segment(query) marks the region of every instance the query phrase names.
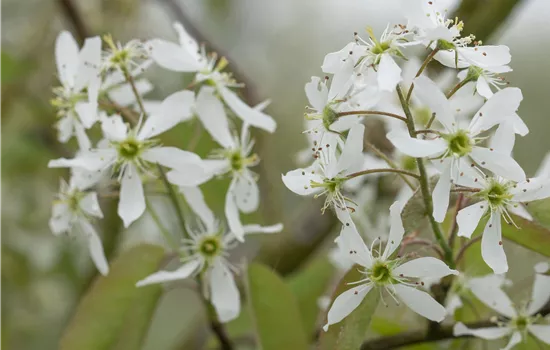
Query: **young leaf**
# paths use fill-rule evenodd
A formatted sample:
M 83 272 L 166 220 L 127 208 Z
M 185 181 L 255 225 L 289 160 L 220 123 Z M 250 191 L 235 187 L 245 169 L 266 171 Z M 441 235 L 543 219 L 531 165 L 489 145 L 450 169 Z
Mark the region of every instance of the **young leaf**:
M 135 283 L 158 269 L 164 255 L 164 249 L 158 246 L 150 245 L 140 245 L 121 254 L 111 265 L 109 275 L 97 279 L 82 299 L 71 321 L 65 330 L 60 342 L 59 350 L 70 350 L 74 349 L 87 350 L 139 349 L 142 341 L 147 333 L 148 325 L 162 291 L 162 285 L 155 285 L 142 288 L 136 288 Z
M 340 322 L 330 326 L 327 332 L 321 331 L 319 342 L 319 350 L 331 350 L 335 349 L 342 350 L 355 350 L 359 349 L 364 340 L 372 318 L 379 303 L 380 293 L 376 290 L 369 292 L 360 305 L 349 315 Z M 346 274 L 337 287 L 331 298 L 331 304 L 342 293 L 350 288 L 349 283 L 357 281 L 363 278 L 356 265 Z
M 298 304 L 294 296 L 289 288 L 279 276 L 271 269 L 263 265 L 257 264 L 251 264 L 248 268 L 248 293 L 250 304 L 250 310 L 252 314 L 256 329 L 260 348 L 264 350 L 278 350 L 282 349 L 305 350 L 309 349 L 307 339 L 309 335 L 305 334 L 299 312 Z

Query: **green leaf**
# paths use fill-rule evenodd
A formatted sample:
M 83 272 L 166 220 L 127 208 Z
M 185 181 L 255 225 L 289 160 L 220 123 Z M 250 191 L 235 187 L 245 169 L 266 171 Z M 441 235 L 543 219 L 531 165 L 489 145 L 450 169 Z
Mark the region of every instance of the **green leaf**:
M 162 285 L 156 285 L 140 288 L 134 287 L 137 281 L 158 270 L 160 264 L 164 256 L 164 249 L 158 246 L 150 245 L 140 245 L 121 254 L 111 265 L 109 276 L 102 276 L 97 279 L 82 299 L 71 321 L 65 330 L 60 342 L 59 350 L 71 350 L 75 349 L 84 350 L 139 349 L 142 341 L 146 334 L 150 320 L 162 291 Z
M 538 223 L 547 228 L 550 229 L 550 198 L 545 199 L 531 202 L 530 202 L 527 208 L 529 212 L 535 219 Z
M 514 225 L 510 225 L 503 223 L 502 229 L 502 233 L 505 238 L 528 249 L 539 253 L 550 258 L 550 230 L 536 223 L 516 216 L 512 216 L 514 222 L 520 228 L 516 228 Z M 477 227 L 483 229 L 484 226 Z
M 340 322 L 330 326 L 327 332 L 322 331 L 319 340 L 319 349 L 322 350 L 358 350 L 365 339 L 372 317 L 375 312 L 379 302 L 380 294 L 376 289 L 368 293 L 360 305 L 349 315 Z M 332 303 L 342 293 L 350 289 L 349 283 L 357 281 L 365 277 L 358 270 L 357 264 L 348 272 L 340 282 L 332 297 Z
M 285 283 L 272 269 L 260 264 L 251 264 L 248 269 L 248 291 L 251 311 L 257 333 L 260 348 L 264 350 L 280 350 L 284 349 L 305 350 L 309 349 L 307 338 L 311 335 L 306 335 L 300 316 L 298 304 L 290 289 Z
M 332 278 L 333 278 L 335 269 L 328 259 L 329 258 L 323 256 L 322 258 L 315 259 L 303 269 L 290 277 L 287 282 L 297 299 L 302 320 L 304 325 L 304 329 L 309 333 L 314 333 L 320 311 L 318 304 L 318 299 L 326 293 Z

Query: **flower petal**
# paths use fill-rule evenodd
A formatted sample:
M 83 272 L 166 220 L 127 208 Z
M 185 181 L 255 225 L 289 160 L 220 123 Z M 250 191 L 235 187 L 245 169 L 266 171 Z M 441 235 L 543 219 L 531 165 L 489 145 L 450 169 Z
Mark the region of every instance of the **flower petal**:
M 414 80 L 415 88 L 414 93 L 421 103 L 429 107 L 432 113 L 435 113 L 436 119 L 438 121 L 449 131 L 454 130 L 456 122 L 453 110 L 449 101 L 440 89 L 432 80 L 425 76 L 420 76 Z
M 359 161 L 362 161 L 363 142 L 364 136 L 364 129 L 365 129 L 363 124 L 357 124 L 353 126 L 349 132 L 343 149 L 338 160 L 337 167 L 337 173 L 340 173 L 346 170 Z
M 73 136 L 75 125 L 78 121 L 74 117 L 73 115 L 68 115 L 58 120 L 55 126 L 58 131 L 58 139 L 61 143 L 65 143 Z
M 79 61 L 78 70 L 76 74 L 74 85 L 74 91 L 78 92 L 84 89 L 91 81 L 99 76 L 101 60 L 101 38 L 97 36 L 88 39 L 87 37 L 79 54 Z
M 134 165 L 129 164 L 124 171 L 121 182 L 120 193 L 120 197 L 118 207 L 118 213 L 123 221 L 125 229 L 133 222 L 142 215 L 146 207 L 143 186 L 138 172 Z
M 232 111 L 244 121 L 249 124 L 256 127 L 272 133 L 276 130 L 276 122 L 272 117 L 260 111 L 249 106 L 245 103 L 231 90 L 224 86 L 220 86 L 218 90 L 226 103 Z
M 372 260 L 371 253 L 358 232 L 355 225 L 348 215 L 349 219 L 343 224 L 340 234 L 337 238 L 337 243 L 342 253 L 342 255 L 360 265 L 366 267 L 370 267 L 372 264 Z
M 495 280 L 490 278 L 478 278 L 472 279 L 472 283 L 469 283 L 470 290 L 479 300 L 489 307 L 501 314 L 509 318 L 513 318 L 517 315 L 513 303 L 499 285 L 495 284 Z
M 406 277 L 439 279 L 445 276 L 452 275 L 458 275 L 458 271 L 451 269 L 442 261 L 433 257 L 424 257 L 409 261 L 399 266 L 393 270 L 394 274 L 398 276 L 401 274 Z
M 287 172 L 287 174 L 282 176 L 282 180 L 286 187 L 296 194 L 301 195 L 309 195 L 321 192 L 322 188 L 320 187 L 312 187 L 311 184 L 312 181 L 318 183 L 323 183 L 323 179 L 319 173 L 322 172 L 316 167 L 312 166 L 312 167 L 301 169 L 297 169 Z
M 508 179 L 519 182 L 524 181 L 526 178 L 525 173 L 521 167 L 511 156 L 501 153 L 496 150 L 492 151 L 487 148 L 474 146 L 470 154 L 470 157 L 481 166 L 491 171 L 496 174 Z
M 514 332 L 507 345 L 503 348 L 500 350 L 509 350 L 513 348 L 513 347 L 521 342 L 522 338 L 521 333 L 517 331 L 515 332 Z
M 115 115 L 110 117 L 105 117 L 101 119 L 101 125 L 102 131 L 104 135 L 108 140 L 113 141 L 124 141 L 127 137 L 128 131 L 128 127 L 123 121 L 122 117 L 119 115 Z
M 243 228 L 245 234 L 255 234 L 260 233 L 264 234 L 269 234 L 281 232 L 283 229 L 283 224 L 279 223 L 274 225 L 268 226 L 263 226 L 256 224 L 244 225 Z
M 184 264 L 176 270 L 172 271 L 166 271 L 162 270 L 152 274 L 136 283 L 136 287 L 141 287 L 147 285 L 167 282 L 184 279 L 192 275 L 197 269 L 200 265 L 200 261 L 198 259 L 194 259 Z
M 56 37 L 55 50 L 56 62 L 58 74 L 62 85 L 66 86 L 73 87 L 78 69 L 79 65 L 79 50 L 78 45 L 72 35 L 67 31 L 63 31 Z
M 462 237 L 471 238 L 471 236 L 477 227 L 482 217 L 487 211 L 489 208 L 489 204 L 485 201 L 481 201 L 460 210 L 457 215 L 456 220 L 459 228 L 458 232 L 458 236 Z
M 78 115 L 81 122 L 84 127 L 88 129 L 99 120 L 98 113 L 98 105 L 95 101 L 93 102 L 78 102 L 75 106 L 75 110 Z
M 396 64 L 394 60 L 390 54 L 382 54 L 378 68 L 378 83 L 380 90 L 391 92 L 395 91 L 397 85 L 401 80 L 401 68 Z
M 550 298 L 550 276 L 542 274 L 536 273 L 534 279 L 534 281 L 530 303 L 527 309 L 528 315 L 534 315 L 543 307 L 544 307 Z
M 474 329 L 470 329 L 466 327 L 463 323 L 459 322 L 454 325 L 453 332 L 454 336 L 458 336 L 471 335 L 480 338 L 488 340 L 492 340 L 500 338 L 505 336 L 511 333 L 513 331 L 507 327 L 491 327 Z
M 114 87 L 109 89 L 108 94 L 110 100 L 121 106 L 128 106 L 136 103 L 136 98 L 133 92 L 132 86 L 127 83 Z M 135 81 L 136 90 L 137 90 L 141 97 L 142 96 L 153 90 L 154 87 L 150 81 L 146 79 L 139 79 Z M 147 112 L 151 115 L 152 108 L 148 109 L 148 105 L 151 105 L 151 102 L 143 101 Z
M 231 148 L 235 146 L 235 142 L 230 132 L 228 120 L 223 104 L 219 99 L 214 96 L 214 88 L 206 86 L 202 87 L 197 97 L 196 108 L 199 120 L 200 120 L 204 127 L 216 142 L 225 148 Z
M 239 241 L 244 242 L 244 228 L 241 222 L 240 218 L 240 214 L 236 203 L 235 196 L 232 190 L 233 183 L 231 184 L 225 198 L 225 214 L 226 218 L 230 231 Z
M 401 217 L 402 203 L 396 201 L 391 205 L 390 210 L 390 230 L 386 246 L 383 253 L 383 258 L 386 259 L 392 255 L 394 251 L 398 248 L 402 240 L 405 231 Z
M 487 265 L 492 268 L 495 273 L 500 274 L 504 273 L 508 271 L 508 265 L 506 256 L 503 247 L 501 227 L 501 218 L 499 213 L 492 213 L 483 233 L 481 248 L 482 256 Z
M 205 176 L 206 172 L 203 167 L 201 158 L 197 154 L 174 147 L 155 147 L 145 150 L 141 156 L 142 159 L 154 164 L 157 163 L 168 168 L 191 173 L 196 174 L 196 176 Z
M 530 333 L 541 341 L 547 344 L 550 344 L 550 325 L 538 325 L 532 324 L 527 326 L 527 328 Z
M 95 150 L 91 152 L 85 152 L 76 156 L 75 158 L 71 159 L 61 158 L 49 161 L 48 166 L 50 168 L 62 168 L 66 167 L 71 168 L 73 167 L 80 168 L 91 171 L 99 171 L 103 170 L 115 161 L 116 157 L 116 151 L 111 149 L 102 149 L 100 150 Z
M 501 90 L 494 94 L 478 111 L 470 123 L 469 129 L 472 135 L 476 135 L 481 133 L 500 123 L 509 122 L 515 120 L 516 113 L 523 98 L 522 91 L 518 88 L 509 87 Z
M 385 135 L 388 139 L 400 152 L 413 157 L 428 157 L 438 155 L 444 152 L 447 148 L 447 143 L 440 138 L 432 140 L 423 140 L 410 137 L 406 132 L 399 130 L 394 130 Z
M 67 204 L 65 203 L 54 203 L 52 210 L 52 215 L 49 221 L 49 225 L 50 229 L 54 235 L 58 235 L 70 231 L 72 224 L 72 219 L 73 215 L 71 213 Z
M 138 135 L 139 140 L 144 140 L 160 134 L 172 128 L 181 122 L 188 120 L 193 116 L 192 109 L 194 105 L 194 92 L 187 90 L 183 90 L 172 94 L 162 101 L 157 112 L 146 119 Z
M 92 216 L 98 217 L 99 218 L 103 218 L 103 215 L 98 201 L 97 194 L 96 192 L 89 192 L 80 200 L 79 204 L 80 208 L 86 213 Z
M 215 261 L 210 272 L 209 280 L 210 290 L 210 299 L 215 309 L 220 322 L 224 323 L 236 318 L 240 312 L 240 295 L 232 274 L 230 271 L 219 259 Z
M 436 322 L 440 322 L 445 318 L 446 312 L 445 308 L 435 300 L 432 296 L 425 292 L 411 287 L 400 284 L 391 285 L 398 296 L 411 310 L 428 319 Z
M 436 185 L 432 193 L 433 207 L 433 216 L 436 221 L 440 223 L 444 221 L 447 211 L 449 204 L 450 193 L 451 185 L 451 176 L 452 160 L 448 159 L 443 162 L 442 167 L 443 172 L 442 172 Z
M 363 300 L 372 288 L 372 286 L 364 285 L 359 285 L 348 290 L 341 294 L 335 299 L 330 308 L 327 315 L 327 324 L 323 326 L 324 331 L 327 331 L 330 325 L 335 324 L 341 321 L 360 305 Z
M 315 76 L 311 77 L 311 81 L 305 84 L 305 92 L 308 99 L 310 105 L 318 112 L 322 112 L 324 108 L 327 103 L 328 97 L 328 90 L 326 84 L 318 77 Z
M 511 60 L 510 49 L 504 45 L 483 45 L 485 46 L 469 47 L 462 47 L 458 48 L 459 54 L 467 61 L 476 66 L 481 68 L 490 67 L 503 66 L 509 64 Z
M 85 234 L 88 241 L 88 246 L 91 257 L 95 265 L 100 273 L 105 276 L 109 273 L 109 268 L 107 260 L 105 256 L 103 248 L 102 243 L 94 227 L 85 219 L 80 219 L 79 223 L 82 229 Z
M 245 171 L 240 176 L 236 177 L 234 183 L 233 192 L 235 196 L 236 204 L 240 211 L 244 213 L 251 213 L 257 210 L 259 206 L 259 190 L 258 185 L 251 175 L 249 171 Z
M 148 42 L 148 44 L 151 48 L 151 56 L 158 65 L 166 69 L 179 72 L 198 72 L 202 67 L 195 56 L 189 54 L 189 52 L 180 46 L 174 43 L 159 39 L 155 39 Z
M 494 95 L 485 77 L 481 76 L 478 79 L 476 83 L 476 90 L 478 94 L 487 99 L 489 99 Z
M 187 203 L 193 212 L 199 217 L 206 227 L 208 232 L 213 232 L 216 226 L 216 222 L 215 217 L 213 213 L 206 203 L 203 195 L 199 187 L 187 186 L 180 186 L 179 189 L 183 195 Z

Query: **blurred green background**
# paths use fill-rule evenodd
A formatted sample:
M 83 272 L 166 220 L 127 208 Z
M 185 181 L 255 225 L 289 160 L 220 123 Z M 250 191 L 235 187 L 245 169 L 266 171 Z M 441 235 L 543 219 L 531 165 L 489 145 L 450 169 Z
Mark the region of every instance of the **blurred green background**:
M 160 37 L 175 39 L 171 24 L 182 13 L 211 45 L 227 56 L 233 66 L 248 79 L 252 103 L 268 98 L 273 101 L 267 111 L 277 120 L 279 127 L 274 135 L 256 131 L 257 151 L 263 160 L 258 169 L 262 194 L 262 208 L 250 220 L 268 224 L 283 221 L 286 227 L 284 234 L 248 242 L 242 253 L 251 256 L 259 252 L 262 259 L 284 273 L 292 272 L 321 240 L 319 236 L 330 230 L 330 220 L 315 214 L 313 223 L 309 212 L 315 212 L 320 204 L 294 195 L 281 184 L 280 174 L 294 168 L 294 153 L 305 146 L 305 138 L 301 135 L 303 110 L 307 102 L 302 88 L 312 75 L 321 75 L 320 66 L 325 54 L 339 49 L 352 39 L 352 33 L 371 25 L 379 33 L 389 21 L 402 21 L 397 1 L 351 0 L 298 1 L 294 0 L 74 0 L 75 5 L 92 34 L 112 33 L 119 40 Z M 56 349 L 61 332 L 73 313 L 79 299 L 96 273 L 82 242 L 71 238 L 55 238 L 47 228 L 51 202 L 58 186 L 59 177 L 67 173 L 47 169 L 47 160 L 68 154 L 75 144 L 57 144 L 53 127 L 54 111 L 49 105 L 52 87 L 57 85 L 53 51 L 55 37 L 61 29 L 76 30 L 59 0 L 3 0 L 2 5 L 2 299 L 2 348 L 15 350 Z M 479 0 L 477 6 L 494 8 L 481 22 L 493 33 L 489 41 L 503 43 L 511 47 L 513 72 L 506 76 L 512 85 L 522 88 L 525 97 L 519 112 L 531 130 L 529 136 L 516 140 L 515 156 L 531 176 L 550 147 L 550 97 L 548 86 L 550 79 L 550 33 L 547 22 L 550 17 L 550 2 L 546 0 L 521 0 L 510 16 L 499 26 L 499 6 L 506 7 L 510 1 L 501 1 Z M 201 323 L 195 295 L 187 289 L 175 286 L 164 294 L 146 338 L 145 349 L 190 349 L 185 335 L 200 335 Z M 146 215 L 122 233 L 119 220 L 111 215 L 102 224 L 103 237 L 108 255 L 112 256 L 142 241 L 162 243 L 155 227 Z M 157 87 L 149 97 L 160 99 L 183 87 L 185 77 L 155 68 L 146 74 Z M 533 273 L 530 266 L 541 258 L 522 249 L 513 249 L 513 258 L 521 263 L 511 268 L 510 279 L 524 280 Z M 205 187 L 208 203 L 221 214 L 226 183 L 218 181 Z M 183 125 L 167 135 L 165 141 L 185 146 L 192 133 L 192 127 Z M 205 157 L 211 145 L 203 136 L 197 151 Z M 104 199 L 103 212 L 113 211 L 113 200 Z M 169 222 L 173 216 L 167 208 L 164 215 Z M 470 33 L 467 19 L 465 32 Z

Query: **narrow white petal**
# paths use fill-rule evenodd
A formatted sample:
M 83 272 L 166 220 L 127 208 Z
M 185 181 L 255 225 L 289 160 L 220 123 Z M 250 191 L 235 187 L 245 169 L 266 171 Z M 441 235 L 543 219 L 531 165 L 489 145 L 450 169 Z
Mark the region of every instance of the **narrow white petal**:
M 428 157 L 438 155 L 444 152 L 447 148 L 447 143 L 440 138 L 432 140 L 423 140 L 410 137 L 405 131 L 395 130 L 386 135 L 388 139 L 400 152 L 413 157 Z
M 219 321 L 223 323 L 227 322 L 237 317 L 240 312 L 240 295 L 232 274 L 230 270 L 218 259 L 214 264 L 210 272 L 210 299 L 216 311 Z
M 469 238 L 471 238 L 471 236 L 477 227 L 482 217 L 487 211 L 489 208 L 489 204 L 485 201 L 481 201 L 460 210 L 458 213 L 456 218 L 458 226 L 458 236 Z
M 402 240 L 405 231 L 403 225 L 402 219 L 401 217 L 402 203 L 396 201 L 391 205 L 390 210 L 390 230 L 386 246 L 384 250 L 383 255 L 384 259 L 390 257 L 393 253 L 399 246 Z
M 483 234 L 481 245 L 482 256 L 487 265 L 492 268 L 495 273 L 500 274 L 508 271 L 508 265 L 506 256 L 503 247 L 501 227 L 501 218 L 499 213 L 492 213 L 489 221 L 488 221 Z
M 101 57 L 101 38 L 97 36 L 88 39 L 87 37 L 79 54 L 79 61 L 78 70 L 76 74 L 74 86 L 74 91 L 77 92 L 82 90 L 88 85 L 90 81 L 98 76 L 100 71 Z
M 151 47 L 151 56 L 158 65 L 166 69 L 179 72 L 198 72 L 202 67 L 194 56 L 189 54 L 187 50 L 176 44 L 164 40 L 154 39 L 148 43 Z
M 496 125 L 501 123 L 513 121 L 520 104 L 523 98 L 522 91 L 518 88 L 509 87 L 501 90 L 494 94 L 479 110 L 475 115 L 470 124 L 469 129 L 472 134 L 476 135 L 485 131 Z
M 173 184 L 179 186 L 191 187 L 200 185 L 210 180 L 214 174 L 213 173 L 209 173 L 201 166 L 197 164 L 192 163 L 188 163 L 187 166 L 180 169 L 177 169 L 170 171 L 166 174 L 168 181 Z
M 109 271 L 108 263 L 104 253 L 103 247 L 100 239 L 94 227 L 85 219 L 80 219 L 79 222 L 82 229 L 85 234 L 88 241 L 88 246 L 91 257 L 93 261 L 99 272 L 103 275 L 107 275 Z
M 197 258 L 193 260 L 191 260 L 180 267 L 176 270 L 172 271 L 166 271 L 162 270 L 152 274 L 136 283 L 136 286 L 139 287 L 147 285 L 161 283 L 178 280 L 184 279 L 192 275 L 196 271 L 200 264 L 200 262 Z
M 429 107 L 432 113 L 436 114 L 436 120 L 443 124 L 447 130 L 453 130 L 455 127 L 456 120 L 449 101 L 437 85 L 427 77 L 421 76 L 414 80 L 415 86 L 414 94 L 421 102 L 423 104 Z
M 380 90 L 392 92 L 396 90 L 396 86 L 401 80 L 401 68 L 397 65 L 393 59 L 390 54 L 383 54 L 380 60 L 378 71 L 378 83 Z
M 216 225 L 215 217 L 213 213 L 206 203 L 203 195 L 199 187 L 184 186 L 180 186 L 179 189 L 191 209 L 201 220 L 205 225 L 209 233 L 213 231 Z
M 550 325 L 528 325 L 527 328 L 529 332 L 541 341 L 547 344 L 550 344 Z
M 75 122 L 74 124 L 74 128 L 75 134 L 79 148 L 80 151 L 89 151 L 91 148 L 91 142 L 82 124 Z
M 511 60 L 510 49 L 504 45 L 493 46 L 495 45 L 484 45 L 486 46 L 468 47 L 462 47 L 458 48 L 459 54 L 467 61 L 476 66 L 484 68 L 489 67 L 503 66 L 509 64 Z
M 443 171 L 440 176 L 438 181 L 432 193 L 433 207 L 433 216 L 436 221 L 440 223 L 444 221 L 447 211 L 449 204 L 450 193 L 451 185 L 451 176 L 452 160 L 445 160 L 443 166 Z
M 346 291 L 338 296 L 334 301 L 331 306 L 328 312 L 327 317 L 327 324 L 322 328 L 326 331 L 328 330 L 329 326 L 337 323 L 341 321 L 360 305 L 364 298 L 372 288 L 372 286 L 363 285 L 359 285 Z
M 95 217 L 102 218 L 103 216 L 101 209 L 99 205 L 97 194 L 96 192 L 89 192 L 80 200 L 79 205 L 82 210 L 88 214 Z
M 327 102 L 328 96 L 328 90 L 325 83 L 321 83 L 321 78 L 313 76 L 310 82 L 306 83 L 305 88 L 305 92 L 309 102 L 312 107 L 317 111 L 322 112 Z
M 133 92 L 131 85 L 127 83 L 114 87 L 109 89 L 108 93 L 109 99 L 119 105 L 124 106 L 128 106 L 136 103 L 136 98 Z M 142 96 L 153 90 L 154 87 L 150 81 L 146 79 L 139 79 L 135 81 L 136 91 Z M 150 107 L 152 103 L 148 101 L 143 101 L 148 114 L 152 114 L 157 111 Z M 155 107 L 160 107 L 160 100 L 157 106 L 156 104 Z
M 458 271 L 451 269 L 442 261 L 433 257 L 424 257 L 409 261 L 399 266 L 393 270 L 394 274 L 398 276 L 402 274 L 404 277 L 425 278 L 431 278 L 438 279 L 450 275 L 458 275 Z
M 477 81 L 476 84 L 476 89 L 478 93 L 478 94 L 487 99 L 489 99 L 494 95 L 486 79 L 482 76 L 480 76 Z
M 521 342 L 522 338 L 521 333 L 517 331 L 513 333 L 511 339 L 510 337 L 509 343 L 501 350 L 509 350 L 513 348 L 513 347 Z
M 323 183 L 323 179 L 319 173 L 322 172 L 316 167 L 310 167 L 308 168 L 300 169 L 296 169 L 288 172 L 286 175 L 282 175 L 282 180 L 288 189 L 297 194 L 302 195 L 309 195 L 321 192 L 322 188 L 318 187 L 312 187 L 311 184 L 312 181 L 318 183 Z
M 122 141 L 127 138 L 128 128 L 120 115 L 114 115 L 114 116 L 102 118 L 101 123 L 102 131 L 104 135 L 108 140 L 113 141 Z
M 67 115 L 59 120 L 55 125 L 55 126 L 58 131 L 58 139 L 61 143 L 65 143 L 73 136 L 74 132 L 74 126 L 77 122 L 76 118 L 75 117 L 71 115 Z
M 547 303 L 550 298 L 550 276 L 542 274 L 536 273 L 534 279 L 534 281 L 530 303 L 526 312 L 530 315 L 534 315 Z
M 349 169 L 353 164 L 362 159 L 363 144 L 364 134 L 364 124 L 357 124 L 352 127 L 348 134 L 344 147 L 340 156 L 338 160 L 337 171 L 339 173 Z
M 116 157 L 116 151 L 111 149 L 106 149 L 104 150 L 95 150 L 92 152 L 85 152 L 72 159 L 61 158 L 49 161 L 48 166 L 50 168 L 56 168 L 75 167 L 84 169 L 90 171 L 98 171 L 103 170 L 115 161 Z
M 268 226 L 263 226 L 256 224 L 244 225 L 243 228 L 245 234 L 251 234 L 262 233 L 269 234 L 281 232 L 283 229 L 283 224 L 279 223 L 274 225 Z
M 512 205 L 508 205 L 507 208 L 508 211 L 513 214 L 528 220 L 530 221 L 534 221 L 534 220 L 533 216 L 529 213 L 523 204 L 519 203 L 518 204 Z
M 246 213 L 251 213 L 257 210 L 259 206 L 259 190 L 258 185 L 249 172 L 245 171 L 240 176 L 236 177 L 234 184 L 233 191 L 235 198 L 237 206 L 241 212 Z
M 98 113 L 98 107 L 97 102 L 78 102 L 75 106 L 75 110 L 78 115 L 81 122 L 84 127 L 88 129 L 99 120 Z
M 513 318 L 517 315 L 513 303 L 503 290 L 494 283 L 494 279 L 484 279 L 478 278 L 469 283 L 470 290 L 479 300 L 489 307 L 501 314 L 509 318 Z
M 500 124 L 490 141 L 490 147 L 496 150 L 500 153 L 512 156 L 511 155 L 515 142 L 515 132 L 512 125 L 509 123 Z
M 55 203 L 52 208 L 52 216 L 49 221 L 49 225 L 50 229 L 54 235 L 58 235 L 70 231 L 72 224 L 72 215 L 67 204 L 63 203 Z
M 342 255 L 360 265 L 366 267 L 370 267 L 372 263 L 371 253 L 358 232 L 356 227 L 350 217 L 348 222 L 344 222 L 340 234 L 337 239 L 338 246 L 342 253 Z
M 240 219 L 240 215 L 236 204 L 234 195 L 232 191 L 232 184 L 230 187 L 226 195 L 225 202 L 225 214 L 228 225 L 230 230 L 235 236 L 239 241 L 244 242 L 244 229 Z
M 57 69 L 60 81 L 65 86 L 73 87 L 75 79 L 79 64 L 79 50 L 78 45 L 72 35 L 67 31 L 62 31 L 56 39 L 55 48 L 55 53 Z
M 492 340 L 500 338 L 505 336 L 511 333 L 513 331 L 509 328 L 505 327 L 491 327 L 474 329 L 470 329 L 466 327 L 463 323 L 459 322 L 454 325 L 453 333 L 455 336 L 459 336 L 470 335 L 480 338 L 488 340 Z
M 232 91 L 225 87 L 221 86 L 218 90 L 229 107 L 233 112 L 247 123 L 258 128 L 265 130 L 272 133 L 276 130 L 276 122 L 272 117 L 264 113 L 249 106 L 245 103 Z
M 196 108 L 199 119 L 205 128 L 215 141 L 223 147 L 226 148 L 231 148 L 235 146 L 235 143 L 230 131 L 227 115 L 226 114 L 222 102 L 214 96 L 214 88 L 206 86 L 202 87 L 197 97 Z
M 349 90 L 353 82 L 352 78 L 354 74 L 354 65 L 352 60 L 347 60 L 342 63 L 340 68 L 333 76 L 328 95 L 328 100 L 331 101 L 344 97 Z
M 399 298 L 413 311 L 424 317 L 436 322 L 440 322 L 445 318 L 446 312 L 445 308 L 435 300 L 432 296 L 425 292 L 411 287 L 400 284 L 392 285 Z
M 201 158 L 197 154 L 174 147 L 156 147 L 144 151 L 140 158 L 154 164 L 157 163 L 168 168 L 192 173 L 198 176 L 205 176 L 206 172 L 203 167 Z
M 446 301 L 446 303 L 445 307 L 449 316 L 454 316 L 455 311 L 463 306 L 463 304 L 461 299 L 458 295 L 452 294 L 454 295 L 450 295 Z
M 132 165 L 127 165 L 121 181 L 120 196 L 118 207 L 118 213 L 123 221 L 125 228 L 126 228 L 133 222 L 142 215 L 146 207 L 143 186 L 137 169 Z
M 471 158 L 482 167 L 487 169 L 498 175 L 511 180 L 519 182 L 524 181 L 526 177 L 525 173 L 521 167 L 511 156 L 501 153 L 497 150 L 492 151 L 487 148 L 474 146 L 470 154 Z
M 181 122 L 188 120 L 192 117 L 192 109 L 194 105 L 194 92 L 187 90 L 183 90 L 172 94 L 162 101 L 157 112 L 147 118 L 138 134 L 138 138 L 142 140 L 153 137 L 171 129 Z

